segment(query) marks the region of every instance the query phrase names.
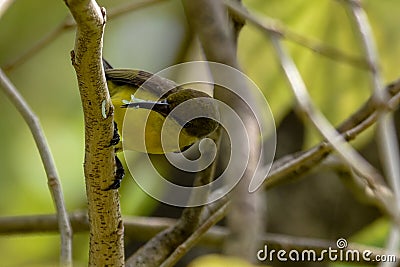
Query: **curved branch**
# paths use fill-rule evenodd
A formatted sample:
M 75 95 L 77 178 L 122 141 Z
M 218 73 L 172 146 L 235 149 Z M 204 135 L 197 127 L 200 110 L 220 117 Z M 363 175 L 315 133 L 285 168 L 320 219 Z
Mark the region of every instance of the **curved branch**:
M 223 0 L 223 2 L 229 9 L 233 13 L 251 23 L 256 27 L 267 34 L 275 34 L 281 37 L 306 48 L 314 52 L 331 59 L 345 63 L 358 68 L 370 70 L 371 68 L 370 64 L 368 64 L 367 60 L 361 57 L 349 54 L 337 48 L 300 34 L 292 30 L 280 21 L 274 18 L 271 18 L 264 15 L 260 18 L 253 13 L 249 13 L 245 8 L 237 4 L 231 0 Z
M 382 159 L 381 161 L 386 175 L 394 193 L 393 213 L 397 214 L 400 210 L 400 168 L 398 163 L 400 161 L 399 146 L 396 133 L 393 113 L 384 112 L 387 110 L 383 110 L 379 113 L 378 122 L 378 133 L 380 137 L 378 141 L 378 146 Z M 371 75 L 373 87 L 373 92 L 378 102 L 383 104 L 383 108 L 388 96 L 386 91 L 383 90 L 383 80 L 379 66 L 379 59 L 371 27 L 367 15 L 361 5 L 361 1 L 357 0 L 348 0 L 347 2 L 358 30 L 364 50 L 365 55 L 369 62 L 372 68 Z M 391 253 L 396 252 L 399 246 L 400 236 L 399 222 L 397 225 L 393 225 L 388 240 L 387 251 Z M 392 266 L 383 264 L 382 266 Z
M 37 117 L 26 102 L 6 76 L 0 68 L 0 86 L 18 110 L 28 125 L 31 131 L 37 146 L 47 175 L 48 185 L 57 213 L 58 225 L 61 237 L 61 250 L 60 261 L 63 266 L 71 266 L 72 262 L 72 232 L 64 201 L 62 190 L 55 163 L 45 136 L 42 130 L 39 119 Z
M 249 184 L 256 170 L 261 149 L 259 139 L 259 126 L 254 116 L 249 111 L 248 106 L 253 109 L 257 108 L 252 93 L 248 88 L 248 84 L 238 77 L 230 77 L 238 87 L 243 89 L 239 98 L 235 94 L 216 85 L 214 87 L 214 98 L 223 102 L 232 108 L 240 117 L 246 128 L 250 150 L 247 165 L 242 177 L 229 196 L 231 199 L 231 208 L 226 220 L 232 232 L 231 240 L 226 243 L 225 251 L 229 254 L 241 257 L 250 261 L 254 260 L 254 256 L 256 252 L 256 240 L 262 231 L 262 210 L 259 206 L 262 197 L 260 193 L 249 193 Z M 238 32 L 231 28 L 228 24 L 228 13 L 222 1 L 207 0 L 197 1 L 184 0 L 183 4 L 190 28 L 197 34 L 207 60 L 224 64 L 234 68 L 240 70 L 236 54 L 236 49 L 235 36 Z M 246 151 L 246 144 L 235 143 L 235 146 L 238 151 Z M 248 99 L 244 105 L 240 97 Z M 245 228 L 244 225 L 252 225 L 252 228 Z
M 288 155 L 278 160 L 274 163 L 270 172 L 264 183 L 265 188 L 268 189 L 293 179 L 297 179 L 318 165 L 334 150 L 330 143 L 324 141 L 308 150 Z M 336 130 L 348 141 L 355 139 L 358 135 L 376 122 L 378 115 L 379 106 L 375 101 L 373 95 L 362 107 L 340 125 Z M 397 212 L 392 208 L 393 202 L 390 198 L 381 193 L 385 191 L 391 192 L 386 186 L 382 185 L 375 185 L 380 193 L 373 195 L 375 204 L 386 214 L 390 216 L 395 222 L 400 223 L 400 218 Z M 400 79 L 386 86 L 385 90 L 391 97 L 387 104 L 391 109 L 395 109 L 398 105 L 400 101 Z M 369 190 L 371 189 L 366 185 Z M 371 192 L 375 192 L 373 189 Z

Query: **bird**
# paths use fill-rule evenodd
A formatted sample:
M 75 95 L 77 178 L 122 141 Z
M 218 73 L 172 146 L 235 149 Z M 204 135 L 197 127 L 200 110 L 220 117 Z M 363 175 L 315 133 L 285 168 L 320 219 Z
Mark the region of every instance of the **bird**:
M 212 97 L 206 93 L 195 89 L 179 86 L 173 81 L 143 70 L 113 68 L 104 58 L 103 65 L 108 88 L 114 109 L 114 136 L 110 143 L 115 146 L 116 154 L 125 150 L 132 150 L 152 154 L 163 154 L 171 152 L 180 152 L 186 150 L 198 141 L 212 134 L 219 126 L 218 120 L 219 114 L 218 106 Z M 108 189 L 118 188 L 124 174 L 122 164 L 116 156 L 117 173 L 114 183 Z

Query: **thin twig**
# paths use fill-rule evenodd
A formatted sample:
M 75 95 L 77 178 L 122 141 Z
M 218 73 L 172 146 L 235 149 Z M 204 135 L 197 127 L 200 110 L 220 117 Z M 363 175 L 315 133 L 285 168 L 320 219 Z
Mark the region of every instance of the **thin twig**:
M 337 61 L 341 61 L 355 67 L 365 69 L 370 69 L 370 66 L 364 58 L 352 55 L 326 44 L 299 34 L 286 27 L 283 23 L 278 20 L 263 15 L 262 19 L 257 17 L 253 11 L 251 14 L 243 7 L 230 0 L 223 0 L 224 3 L 231 11 L 245 19 L 264 32 L 271 35 L 273 33 L 281 36 L 281 37 L 300 45 L 326 57 Z
M 339 157 L 335 155 L 331 155 L 324 161 L 319 166 L 335 172 L 341 180 L 351 191 L 355 197 L 362 202 L 367 204 L 371 204 L 381 209 L 385 214 L 389 213 L 385 210 L 389 207 L 391 207 L 394 200 L 393 192 L 389 190 L 386 186 L 382 187 L 381 192 L 387 196 L 385 198 L 389 204 L 385 206 L 382 205 L 382 201 L 372 192 L 363 179 L 356 173 Z M 321 169 L 319 167 L 318 171 Z
M 379 173 L 347 143 L 344 139 L 315 107 L 308 93 L 305 85 L 297 68 L 285 50 L 280 42 L 279 37 L 271 34 L 272 41 L 277 52 L 279 59 L 287 77 L 297 101 L 301 109 L 307 116 L 318 130 L 332 145 L 335 149 L 352 167 L 369 180 L 371 184 L 375 184 L 377 179 L 382 180 Z
M 65 30 L 73 28 L 70 26 L 75 24 L 71 24 L 72 18 L 68 16 L 54 29 L 49 32 L 38 41 L 32 45 L 29 49 L 22 53 L 16 58 L 4 66 L 4 70 L 9 73 L 13 69 L 19 66 L 25 62 L 30 58 L 36 54 L 42 49 L 48 45 L 62 34 Z
M 400 212 L 400 165 L 398 164 L 400 161 L 397 138 L 396 135 L 392 113 L 387 113 L 388 109 L 385 109 L 386 113 L 379 109 L 378 118 L 378 130 L 380 133 L 380 146 L 383 156 L 382 163 L 390 181 L 396 198 L 397 208 Z M 361 1 L 349 0 L 347 2 L 350 7 L 358 28 L 364 48 L 366 56 L 372 69 L 372 80 L 374 91 L 373 93 L 379 108 L 385 107 L 388 102 L 389 95 L 384 86 L 379 66 L 378 65 L 379 61 L 373 38 L 372 31 L 366 14 L 361 6 Z
M 301 108 L 319 131 L 325 137 L 340 156 L 366 181 L 367 185 L 386 209 L 391 214 L 396 214 L 396 212 L 390 211 L 392 209 L 392 205 L 383 191 L 384 185 L 383 180 L 378 171 L 374 168 L 348 144 L 341 134 L 340 135 L 314 106 L 300 75 L 294 63 L 283 48 L 277 36 L 271 35 L 272 40 L 283 68 L 291 85 L 296 98 Z M 398 216 L 394 215 L 395 222 L 398 222 Z
M 168 0 L 142 0 L 140 1 L 130 1 L 112 9 L 108 12 L 108 17 L 109 19 L 113 19 L 121 16 L 131 12 L 137 10 L 156 4 L 158 4 L 162 2 L 166 2 Z
M 58 223 L 61 239 L 61 248 L 60 263 L 65 266 L 72 266 L 72 232 L 64 201 L 61 185 L 53 157 L 38 118 L 34 112 L 31 109 L 27 103 L 1 69 L 0 70 L 0 84 L 4 92 L 14 105 L 22 116 L 29 127 L 36 144 L 47 175 L 48 185 L 57 213 Z
M 268 176 L 263 185 L 268 189 L 296 177 L 299 177 L 317 165 L 332 151 L 331 145 L 325 141 L 324 141 L 319 144 L 305 151 L 299 152 L 285 156 L 275 161 Z M 349 141 L 353 140 L 359 134 L 376 122 L 377 118 L 377 106 L 373 97 L 370 97 L 367 102 L 347 119 L 338 126 L 337 131 L 339 132 Z M 400 80 L 398 80 L 388 85 L 387 85 L 385 89 L 392 98 L 387 103 L 393 111 L 396 108 L 400 102 Z
M 175 249 L 175 250 L 161 265 L 161 267 L 165 267 L 174 266 L 192 247 L 198 243 L 201 238 L 206 232 L 223 218 L 227 212 L 229 204 L 225 202 L 225 204 L 203 222 L 199 225 L 189 238 Z
M 381 110 L 378 115 L 378 132 L 380 137 L 378 140 L 379 148 L 382 158 L 381 162 L 393 190 L 395 199 L 394 212 L 396 213 L 400 212 L 400 161 L 399 150 L 394 123 L 393 114 L 385 112 L 385 110 Z M 372 70 L 372 82 L 375 96 L 378 103 L 382 103 L 382 108 L 387 101 L 388 95 L 383 89 L 383 84 L 379 66 L 379 59 L 370 24 L 367 15 L 361 5 L 361 1 L 357 0 L 347 0 L 346 2 L 350 9 L 357 27 L 364 50 Z M 391 237 L 387 247 L 388 254 L 397 251 L 400 240 L 399 225 L 395 224 L 391 232 Z M 384 263 L 380 266 L 392 266 L 393 263 Z
M 24 63 L 30 58 L 57 38 L 63 33 L 68 30 L 75 29 L 76 25 L 75 21 L 73 20 L 71 16 L 67 16 L 63 21 L 52 30 L 40 39 L 33 45 L 15 59 L 3 66 L 4 71 L 8 72 Z M 109 20 L 113 19 L 126 14 L 133 11 L 155 4 L 157 4 L 167 0 L 143 0 L 139 2 L 131 1 L 126 3 L 120 6 L 114 8 L 109 11 L 107 15 Z

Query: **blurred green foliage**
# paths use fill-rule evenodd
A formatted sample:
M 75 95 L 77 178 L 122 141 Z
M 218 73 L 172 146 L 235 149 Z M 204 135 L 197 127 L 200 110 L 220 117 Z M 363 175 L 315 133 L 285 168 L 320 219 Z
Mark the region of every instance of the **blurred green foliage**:
M 9 77 L 39 117 L 54 156 L 61 179 L 68 210 L 85 209 L 86 205 L 83 166 L 84 141 L 82 112 L 75 74 L 70 62 L 69 52 L 74 48 L 74 30 L 65 32 L 26 61 L 8 73 Z M 171 0 L 108 20 L 104 38 L 104 55 L 114 66 L 136 68 L 155 72 L 183 60 L 181 54 L 188 37 L 188 28 L 180 1 Z M 0 98 L 0 148 L 0 216 L 54 213 L 54 208 L 47 188 L 45 174 L 36 148 L 28 128 L 16 110 L 4 96 Z M 370 95 L 371 87 L 367 72 L 322 56 L 296 44 L 286 42 L 316 103 L 330 120 L 336 124 L 353 112 Z M 268 16 L 279 19 L 292 30 L 354 55 L 362 55 L 362 50 L 353 25 L 346 11 L 338 1 L 326 0 L 248 0 L 243 3 L 251 10 L 262 16 Z M 0 67 L 11 62 L 59 25 L 69 13 L 62 1 L 45 0 L 41 1 L 19 0 L 14 3 L 0 19 Z M 248 23 L 243 29 L 239 41 L 239 59 L 245 73 L 249 75 L 264 92 L 278 122 L 293 104 L 293 99 L 268 38 Z M 400 2 L 396 0 L 376 1 L 365 1 L 365 7 L 370 17 L 377 43 L 384 78 L 388 81 L 396 79 L 399 75 L 396 67 L 400 56 L 400 34 L 398 30 L 400 19 L 396 12 L 400 7 Z M 30 236 L 0 237 L 0 252 L 1 266 L 43 266 L 57 262 L 59 241 L 56 235 Z M 126 178 L 123 183 L 121 191 L 123 213 L 131 215 L 146 215 L 156 203 L 136 187 L 132 179 Z M 74 242 L 74 259 L 86 266 L 87 236 L 79 233 Z M 104 0 L 97 2 L 109 10 L 128 1 Z
M 314 52 L 307 48 L 290 42 L 286 42 L 307 86 L 309 91 L 317 105 L 333 124 L 338 124 L 359 107 L 371 93 L 371 82 L 368 72 L 339 61 L 333 60 Z M 290 29 L 302 35 L 317 41 L 321 41 L 327 45 L 341 50 L 348 54 L 355 56 L 362 56 L 363 50 L 358 37 L 358 33 L 347 10 L 340 1 L 324 0 L 310 0 L 306 2 L 298 0 L 286 1 L 271 0 L 267 1 L 244 1 L 249 9 L 260 15 L 278 19 Z M 271 106 L 275 119 L 279 122 L 293 103 L 293 99 L 290 89 L 272 48 L 268 38 L 253 26 L 244 27 L 240 37 L 239 55 L 244 70 L 264 92 Z M 386 81 L 391 81 L 398 78 L 398 72 L 395 67 L 400 50 L 398 45 L 399 35 L 396 27 L 400 22 L 400 18 L 389 15 L 400 3 L 393 1 L 363 1 L 365 8 L 370 16 L 370 20 L 376 39 L 383 76 Z M 319 139 L 309 137 L 316 132 L 315 131 L 309 132 L 308 143 Z

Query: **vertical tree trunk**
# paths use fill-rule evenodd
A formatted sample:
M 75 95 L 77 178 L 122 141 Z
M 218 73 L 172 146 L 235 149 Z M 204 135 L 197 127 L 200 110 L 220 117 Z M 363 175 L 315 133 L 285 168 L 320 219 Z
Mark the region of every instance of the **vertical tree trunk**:
M 115 158 L 113 148 L 109 146 L 113 133 L 113 109 L 108 92 L 101 60 L 102 54 L 103 31 L 105 23 L 105 10 L 100 8 L 94 0 L 65 0 L 77 24 L 77 31 L 74 51 L 71 54 L 73 65 L 76 71 L 83 108 L 85 124 L 85 157 L 84 166 L 90 225 L 90 243 L 89 266 L 124 266 L 123 243 L 123 225 L 120 212 L 119 199 L 117 190 L 104 191 L 113 181 L 115 173 Z

